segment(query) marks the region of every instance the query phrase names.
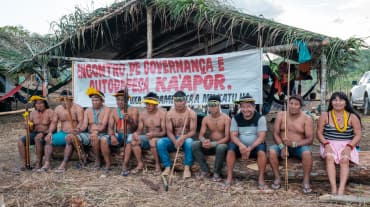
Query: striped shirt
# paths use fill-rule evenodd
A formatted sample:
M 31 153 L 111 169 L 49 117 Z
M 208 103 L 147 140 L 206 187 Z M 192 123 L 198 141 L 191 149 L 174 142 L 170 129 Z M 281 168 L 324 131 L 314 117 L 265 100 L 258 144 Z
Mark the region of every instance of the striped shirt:
M 328 124 L 328 123 L 324 126 L 324 130 L 323 134 L 325 138 L 325 139 L 330 140 L 339 140 L 337 141 L 344 140 L 352 140 L 354 136 L 354 130 L 352 126 L 348 126 L 346 130 L 343 132 L 339 132 L 335 127 Z M 351 115 L 351 113 L 348 117 L 348 122 Z M 328 121 L 329 119 L 329 112 L 328 114 Z

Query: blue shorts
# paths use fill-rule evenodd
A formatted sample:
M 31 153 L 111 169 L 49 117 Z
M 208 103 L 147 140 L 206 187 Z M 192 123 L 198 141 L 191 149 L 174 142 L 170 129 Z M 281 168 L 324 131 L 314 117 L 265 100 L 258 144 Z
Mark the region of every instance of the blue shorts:
M 107 139 L 107 143 L 108 141 L 109 146 L 116 147 L 122 147 L 123 145 L 123 139 L 124 135 L 121 133 L 116 133 L 116 137 L 119 144 L 117 145 L 112 145 L 111 141 L 111 137 L 110 135 Z
M 300 146 L 295 148 L 289 147 L 288 148 L 289 157 L 295 157 L 299 159 L 302 159 L 302 154 L 304 151 L 308 151 L 311 152 L 311 147 L 309 146 Z M 272 145 L 271 147 L 270 145 L 270 150 L 274 150 L 277 154 L 279 156 L 281 155 L 281 151 L 278 145 Z
M 252 158 L 257 158 L 257 155 L 259 151 L 262 151 L 266 153 L 266 151 L 267 147 L 265 143 L 262 143 L 260 144 L 252 150 L 249 157 Z M 241 154 L 238 146 L 232 142 L 231 141 L 228 145 L 228 151 L 230 151 L 230 150 L 235 152 L 237 157 L 241 157 Z
M 40 132 L 30 132 L 30 145 L 34 145 L 35 143 L 35 138 L 37 134 L 42 133 Z M 26 136 L 22 136 L 21 138 L 20 136 L 20 140 L 25 144 L 26 142 Z M 45 145 L 43 144 L 45 144 L 45 141 L 43 137 L 41 140 L 41 144 Z M 46 135 L 47 134 L 44 134 L 44 138 Z
M 55 146 L 65 146 L 66 144 L 66 137 L 68 134 L 62 131 L 57 131 L 59 132 L 53 133 L 52 138 L 52 145 Z
M 150 144 L 148 138 L 144 135 L 140 135 L 139 138 L 140 136 L 141 144 L 141 148 L 145 150 L 149 150 L 150 148 Z M 132 134 L 130 134 L 129 133 L 128 138 L 126 142 L 126 144 L 128 144 L 132 142 Z

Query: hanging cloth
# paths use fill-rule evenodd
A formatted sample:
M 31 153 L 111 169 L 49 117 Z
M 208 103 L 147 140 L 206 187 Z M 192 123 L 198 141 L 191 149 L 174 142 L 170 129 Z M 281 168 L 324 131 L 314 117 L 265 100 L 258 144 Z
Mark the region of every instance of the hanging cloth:
M 306 43 L 301 40 L 297 40 L 293 43 L 298 46 L 298 61 L 299 63 L 303 63 L 308 61 L 311 60 L 311 56 L 306 44 Z

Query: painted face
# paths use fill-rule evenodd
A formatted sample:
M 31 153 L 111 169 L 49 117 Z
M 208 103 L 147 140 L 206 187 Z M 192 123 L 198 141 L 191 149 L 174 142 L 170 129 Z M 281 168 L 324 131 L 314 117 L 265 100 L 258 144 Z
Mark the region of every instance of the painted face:
M 122 108 L 124 108 L 124 96 L 118 96 L 117 95 L 116 100 L 117 107 Z
M 46 108 L 45 104 L 43 100 L 39 100 L 35 101 L 35 108 L 37 111 L 41 111 L 41 112 L 45 110 Z
M 175 108 L 176 110 L 180 110 L 180 111 L 185 109 L 186 105 L 186 97 L 174 97 L 174 102 Z
M 255 109 L 255 107 L 254 103 L 241 103 L 240 106 L 240 110 L 242 113 L 244 117 L 245 118 L 249 119 L 253 117 Z
M 148 113 L 153 112 L 156 110 L 156 109 L 158 105 L 157 104 L 145 103 L 147 112 L 150 112 Z
M 221 102 L 215 101 L 209 101 L 207 105 L 208 105 L 208 107 L 210 114 L 214 114 L 220 111 L 220 105 L 219 103 Z
M 101 98 L 97 96 L 92 96 L 91 99 L 92 103 L 92 107 L 95 109 L 97 109 L 101 108 L 101 107 L 103 104 L 103 102 Z
M 297 100 L 293 98 L 291 99 L 290 99 L 288 103 L 289 109 L 289 113 L 292 114 L 296 114 L 300 113 L 301 107 L 300 101 Z
M 341 98 L 337 97 L 336 98 L 332 100 L 332 103 L 333 109 L 340 111 L 338 110 L 344 110 L 344 109 L 346 105 L 346 103 L 344 99 L 339 99 Z

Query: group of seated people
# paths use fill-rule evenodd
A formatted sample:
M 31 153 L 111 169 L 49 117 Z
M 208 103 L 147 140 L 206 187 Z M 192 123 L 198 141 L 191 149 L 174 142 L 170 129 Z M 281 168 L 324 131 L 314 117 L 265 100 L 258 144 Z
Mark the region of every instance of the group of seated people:
M 136 108 L 127 104 L 124 98 L 128 96 L 123 89 L 115 93 L 117 108 L 110 108 L 104 105 L 105 97 L 103 93 L 93 88 L 89 88 L 86 93 L 91 99 L 92 106 L 85 110 L 74 102 L 70 91 L 66 90 L 62 91 L 59 98 L 60 104 L 54 110 L 50 109 L 46 97 L 34 96 L 30 99 L 36 109 L 29 114 L 29 122 L 24 124 L 31 130 L 30 136 L 31 144 L 35 145 L 37 157 L 36 172 L 47 172 L 51 166 L 50 162 L 53 146 L 65 146 L 64 153 L 64 159 L 54 172 L 63 173 L 67 168 L 67 163 L 74 149 L 73 138 L 77 137 L 82 145 L 91 148 L 95 157 L 94 167 L 98 169 L 104 162 L 103 172 L 108 175 L 111 170 L 111 146 L 124 147 L 124 152 L 121 175 L 126 176 L 139 173 L 145 167 L 142 158 L 142 150 L 151 150 L 155 160 L 155 172 L 160 174 L 163 166 L 162 176 L 168 176 L 174 163 L 171 162 L 170 153 L 182 148 L 184 152 L 184 168 L 183 177 L 188 178 L 192 176 L 190 168 L 195 160 L 200 166 L 200 172 L 195 176 L 200 179 L 209 178 L 216 182 L 222 181 L 222 170 L 226 161 L 227 173 L 224 185 L 226 189 L 230 188 L 233 180 L 233 169 L 237 157 L 245 160 L 256 157 L 259 172 L 257 184 L 258 188 L 262 190 L 269 188 L 265 181 L 265 171 L 268 161 L 273 171 L 274 179 L 271 184 L 271 188 L 278 190 L 281 186 L 281 178 L 279 170 L 279 158 L 295 157 L 302 160 L 304 174 L 302 188 L 303 193 L 311 193 L 310 176 L 312 163 L 311 147 L 314 137 L 314 127 L 313 120 L 302 111 L 303 101 L 301 97 L 297 95 L 289 96 L 287 103 L 287 110 L 279 112 L 274 123 L 273 136 L 275 144 L 268 147 L 266 141 L 267 126 L 265 117 L 256 111 L 255 99 L 249 95 L 245 96 L 234 102 L 240 106 L 240 112 L 231 118 L 227 115 L 221 112 L 221 99 L 219 95 L 210 96 L 207 105 L 209 113 L 202 121 L 200 131 L 196 140 L 197 114 L 187 105 L 186 94 L 182 91 L 177 91 L 173 96 L 173 107 L 167 112 L 158 106 L 159 101 L 156 93 L 150 92 L 144 97 L 145 109 L 141 112 Z M 320 143 L 320 154 L 325 161 L 332 194 L 344 194 L 346 184 L 349 174 L 349 162 L 359 164 L 359 155 L 355 147 L 361 139 L 361 123 L 360 118 L 353 110 L 346 95 L 341 92 L 336 92 L 331 95 L 327 112 L 322 112 L 317 125 L 317 137 Z M 18 146 L 23 170 L 26 166 L 25 149 L 25 137 L 21 137 L 18 142 Z M 206 160 L 205 155 L 214 155 L 216 157 L 212 173 Z M 129 170 L 129 160 L 133 153 L 137 161 L 137 166 L 133 169 Z M 340 182 L 337 188 L 335 164 L 340 164 Z M 124 135 L 128 133 L 127 140 Z

